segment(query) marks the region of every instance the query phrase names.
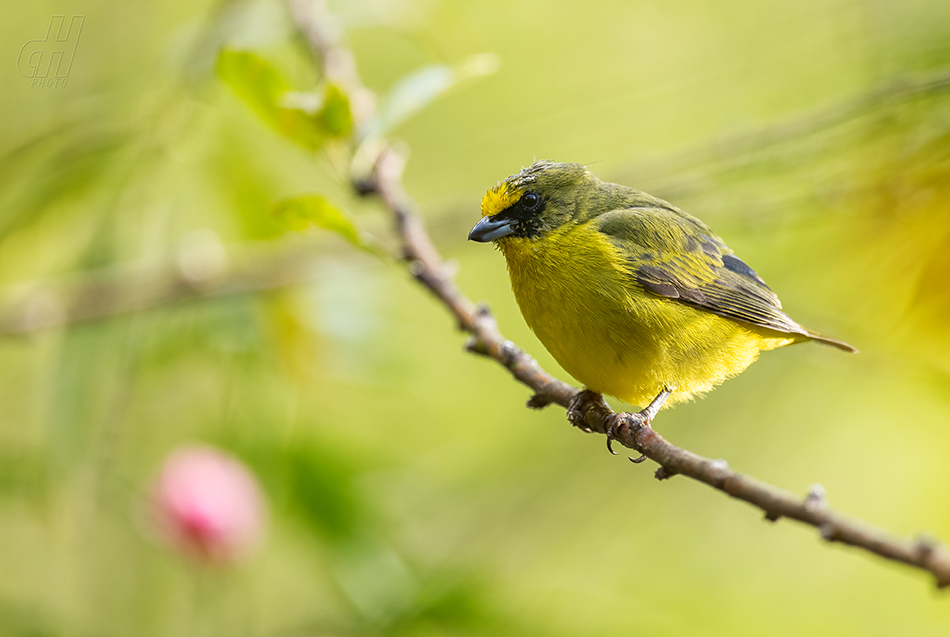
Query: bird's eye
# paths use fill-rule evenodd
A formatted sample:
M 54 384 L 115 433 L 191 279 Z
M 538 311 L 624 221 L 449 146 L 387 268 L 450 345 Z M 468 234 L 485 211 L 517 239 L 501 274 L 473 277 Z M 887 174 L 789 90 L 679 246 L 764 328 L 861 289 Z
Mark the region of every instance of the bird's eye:
M 540 205 L 541 201 L 541 197 L 537 194 L 533 192 L 526 192 L 522 197 L 520 201 L 522 205 L 526 210 L 533 211 Z

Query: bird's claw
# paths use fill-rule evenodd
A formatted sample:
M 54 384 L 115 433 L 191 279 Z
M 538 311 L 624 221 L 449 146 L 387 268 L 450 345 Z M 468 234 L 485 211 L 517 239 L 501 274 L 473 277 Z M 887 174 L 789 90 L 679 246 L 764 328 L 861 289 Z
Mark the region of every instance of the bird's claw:
M 646 408 L 636 413 L 614 413 L 610 411 L 609 407 L 601 394 L 586 389 L 576 394 L 571 400 L 567 409 L 567 417 L 570 423 L 588 433 L 592 431 L 591 427 L 587 425 L 587 415 L 594 406 L 602 407 L 610 414 L 606 421 L 605 433 L 607 450 L 613 455 L 619 455 L 612 447 L 612 442 L 619 439 L 619 430 L 623 425 L 648 427 L 662 405 L 676 388 L 667 386 Z M 642 455 L 636 458 L 630 458 L 631 463 L 638 464 L 646 460 L 646 456 Z
M 605 432 L 607 450 L 613 455 L 618 455 L 618 453 L 612 449 L 612 441 L 616 439 L 616 435 L 620 416 L 615 414 L 611 417 L 610 422 Z
M 607 441 L 607 448 L 610 453 L 614 455 L 620 455 L 612 449 L 612 441 L 618 439 L 618 430 L 628 419 L 649 426 L 649 421 L 643 417 L 643 412 L 637 413 L 619 413 L 612 416 L 609 424 L 605 432 Z M 630 458 L 631 461 L 638 464 L 644 461 L 647 457 L 641 455 L 638 459 Z
M 607 448 L 610 453 L 614 455 L 618 455 L 612 448 L 612 441 L 617 439 L 617 433 L 620 426 L 626 423 L 628 419 L 641 426 L 649 427 L 661 407 L 668 397 L 675 391 L 675 387 L 668 386 L 644 409 L 636 413 L 616 414 L 612 417 L 606 431 L 607 443 Z M 646 456 L 641 454 L 638 458 L 628 458 L 632 463 L 637 464 L 641 463 L 646 460 Z
M 587 423 L 587 415 L 591 409 L 595 404 L 609 410 L 605 401 L 602 395 L 596 392 L 586 389 L 577 393 L 571 400 L 567 409 L 567 418 L 572 425 L 579 428 L 588 433 L 593 431 Z

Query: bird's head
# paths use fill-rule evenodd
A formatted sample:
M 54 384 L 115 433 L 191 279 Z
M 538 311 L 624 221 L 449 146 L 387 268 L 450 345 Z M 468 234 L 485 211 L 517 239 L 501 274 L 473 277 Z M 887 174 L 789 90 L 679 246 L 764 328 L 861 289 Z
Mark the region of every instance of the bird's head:
M 601 182 L 581 164 L 539 161 L 502 181 L 484 195 L 481 202 L 482 219 L 473 227 L 468 238 L 480 242 L 498 241 L 508 238 L 536 239 L 563 225 L 576 214 L 579 195 L 596 188 Z

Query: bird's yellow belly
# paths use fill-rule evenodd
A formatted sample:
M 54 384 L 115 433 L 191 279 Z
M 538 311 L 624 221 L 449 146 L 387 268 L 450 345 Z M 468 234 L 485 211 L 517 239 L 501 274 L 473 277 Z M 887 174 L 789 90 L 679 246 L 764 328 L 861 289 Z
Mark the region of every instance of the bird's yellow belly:
M 667 404 L 685 401 L 747 368 L 761 352 L 794 342 L 792 337 L 728 319 L 678 301 L 649 294 L 633 282 L 621 259 L 607 241 L 588 234 L 581 242 L 555 236 L 542 243 L 526 241 L 505 247 L 513 290 L 526 322 L 557 361 L 571 375 L 591 390 L 611 395 L 633 405 L 645 405 L 666 387 L 676 389 Z

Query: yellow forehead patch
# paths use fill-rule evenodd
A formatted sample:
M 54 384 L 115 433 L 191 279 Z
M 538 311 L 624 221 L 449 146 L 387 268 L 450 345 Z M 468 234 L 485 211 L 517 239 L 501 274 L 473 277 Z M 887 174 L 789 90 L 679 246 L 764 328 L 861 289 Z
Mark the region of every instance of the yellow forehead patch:
M 504 181 L 488 191 L 483 197 L 481 201 L 481 213 L 483 217 L 495 215 L 503 211 L 518 201 L 523 193 L 522 189 L 512 188 L 508 181 Z

